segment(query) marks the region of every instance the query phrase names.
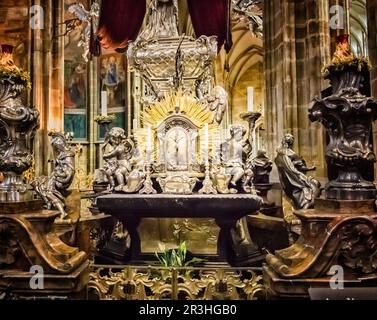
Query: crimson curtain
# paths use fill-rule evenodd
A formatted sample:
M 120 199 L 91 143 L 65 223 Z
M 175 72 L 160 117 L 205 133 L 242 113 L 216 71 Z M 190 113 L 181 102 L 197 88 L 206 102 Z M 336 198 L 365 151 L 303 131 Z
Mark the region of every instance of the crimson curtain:
M 97 36 L 102 46 L 106 49 L 110 49 L 125 48 L 129 41 L 135 40 L 141 28 L 146 11 L 146 0 L 102 0 L 99 25 Z
M 224 43 L 227 53 L 231 49 L 232 43 L 230 28 L 230 0 L 187 0 L 190 14 L 196 36 L 200 37 L 201 35 L 210 36 L 216 35 L 218 40 L 219 50 Z

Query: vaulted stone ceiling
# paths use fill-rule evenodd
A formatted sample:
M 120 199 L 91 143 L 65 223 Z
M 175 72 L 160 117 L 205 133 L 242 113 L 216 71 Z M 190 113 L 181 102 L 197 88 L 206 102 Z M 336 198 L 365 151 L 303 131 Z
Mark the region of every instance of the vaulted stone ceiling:
M 354 54 L 360 55 L 367 56 L 367 38 L 368 40 L 367 31 L 367 25 L 366 4 L 366 0 L 351 0 L 350 3 L 350 24 L 351 44 Z

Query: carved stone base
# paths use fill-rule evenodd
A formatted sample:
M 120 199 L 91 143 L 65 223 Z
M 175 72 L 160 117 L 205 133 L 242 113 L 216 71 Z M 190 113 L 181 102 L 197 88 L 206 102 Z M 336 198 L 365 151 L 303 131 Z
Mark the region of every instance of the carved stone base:
M 257 244 L 260 249 L 265 249 L 271 252 L 287 247 L 289 244 L 289 237 L 286 223 L 283 218 L 275 216 L 271 216 L 266 214 L 261 213 L 257 215 L 251 215 L 247 217 L 248 228 L 252 241 Z
M 41 210 L 36 211 L 18 212 L 11 214 L 0 214 L 0 291 L 10 291 L 21 295 L 32 296 L 41 296 L 61 294 L 65 296 L 73 292 L 77 293 L 83 290 L 87 283 L 88 269 L 87 255 L 83 252 L 80 252 L 78 248 L 70 247 L 60 239 L 59 234 L 52 229 L 55 218 L 60 215 L 57 211 Z M 29 284 L 31 277 L 36 273 L 30 273 L 31 267 L 36 266 L 43 269 L 44 279 L 44 289 L 35 291 L 31 289 Z
M 259 196 L 242 194 L 232 195 L 169 195 L 165 194 L 149 195 L 121 195 L 115 194 L 99 197 L 97 199 L 97 203 L 100 210 L 115 217 L 123 222 L 130 235 L 131 241 L 130 264 L 143 264 L 149 259 L 142 255 L 140 234 L 139 233 L 139 228 L 142 218 L 213 218 L 220 229 L 216 245 L 216 254 L 212 256 L 206 256 L 207 260 L 219 264 L 227 264 L 236 266 L 240 265 L 242 258 L 242 265 L 247 264 L 248 258 L 254 254 L 259 249 L 246 251 L 238 251 L 238 245 L 244 248 L 250 248 L 251 241 L 243 243 L 237 242 L 232 235 L 237 225 L 237 221 L 246 216 L 257 212 L 262 204 L 262 200 Z M 244 239 L 251 240 L 246 229 Z
M 326 187 L 326 197 L 330 199 L 349 200 L 362 200 L 375 199 L 377 194 L 376 188 L 373 182 L 362 180 L 358 184 L 352 183 L 347 183 L 340 181 L 333 181 L 329 183 Z
M 355 285 L 362 278 L 377 279 L 373 273 L 377 271 L 377 214 L 373 209 L 373 201 L 342 201 L 317 199 L 315 209 L 295 211 L 295 215 L 302 221 L 302 233 L 298 240 L 290 247 L 276 251 L 274 255 L 270 254 L 266 256 L 265 276 L 267 281 L 286 288 L 277 287 L 274 291 L 283 293 L 296 292 L 294 287 L 297 283 L 299 295 L 305 295 L 302 288 L 307 287 L 315 279 L 319 279 L 319 283 L 327 284 L 331 266 L 337 265 L 343 267 L 346 276 L 345 281 L 355 281 Z
M 195 187 L 197 183 L 198 179 L 194 177 L 190 177 L 185 174 L 179 173 L 175 175 L 171 174 L 164 178 L 162 177 L 158 178 L 157 181 L 165 194 L 192 194 Z
M 263 268 L 263 274 L 264 284 L 269 290 L 268 294 L 270 299 L 309 299 L 309 294 L 308 290 L 311 288 L 325 288 L 329 290 L 331 277 L 305 278 L 285 279 L 276 274 L 271 267 L 264 265 Z M 377 274 L 375 273 L 371 275 L 358 276 L 351 273 L 346 275 L 345 280 L 343 284 L 345 288 L 358 288 L 367 287 L 372 288 L 377 286 Z
M 36 275 L 25 272 L 16 270 L 6 271 L 0 271 L 0 293 L 5 293 L 5 299 L 14 300 L 12 299 L 21 300 L 87 300 L 87 284 L 89 280 L 89 263 L 87 260 L 77 269 L 66 275 L 62 274 L 58 275 L 54 274 L 44 274 L 43 283 L 43 289 L 32 290 L 30 287 L 30 283 L 31 277 Z
M 10 203 L 4 202 L 0 202 L 0 212 L 4 214 L 10 214 L 21 213 L 29 211 L 36 211 L 42 208 L 43 206 L 43 201 L 39 199 L 35 200 L 34 200 L 15 202 L 8 202 Z

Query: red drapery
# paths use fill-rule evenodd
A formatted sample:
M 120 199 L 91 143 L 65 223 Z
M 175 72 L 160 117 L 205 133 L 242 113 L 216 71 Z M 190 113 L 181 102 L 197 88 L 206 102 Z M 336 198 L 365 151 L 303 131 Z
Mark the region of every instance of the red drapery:
M 230 28 L 230 0 L 187 0 L 190 14 L 194 29 L 197 37 L 200 37 L 201 35 L 210 36 L 216 35 L 218 39 L 219 50 L 223 44 L 225 44 L 225 48 L 228 53 L 233 43 L 232 42 Z
M 141 28 L 146 11 L 146 0 L 103 0 L 102 2 L 99 25 L 97 36 L 102 46 L 106 49 L 126 48 L 128 41 L 135 40 Z

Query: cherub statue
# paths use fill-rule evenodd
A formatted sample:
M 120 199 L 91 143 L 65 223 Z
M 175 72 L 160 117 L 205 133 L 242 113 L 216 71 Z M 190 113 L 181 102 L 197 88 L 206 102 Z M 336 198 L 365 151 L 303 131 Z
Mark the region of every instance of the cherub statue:
M 274 159 L 279 173 L 280 182 L 285 193 L 292 201 L 295 209 L 306 209 L 314 207 L 314 199 L 320 195 L 321 191 L 320 186 L 320 182 L 312 177 L 305 175 L 309 171 L 315 170 L 315 167 L 308 168 L 304 159 L 303 159 L 292 150 L 294 143 L 294 137 L 290 134 L 286 134 L 282 141 L 282 145 L 277 150 L 277 157 Z
M 142 187 L 145 177 L 145 164 L 142 160 L 139 152 L 136 146 L 136 142 L 132 139 L 126 137 L 124 129 L 117 127 L 113 128 L 107 133 L 105 143 L 103 147 L 104 153 L 103 158 L 105 162 L 103 169 L 110 184 L 110 190 L 121 191 L 128 193 L 133 193 L 138 191 Z M 104 152 L 109 144 L 112 147 L 110 151 Z
M 230 130 L 231 138 L 226 142 L 222 144 L 221 149 L 222 157 L 222 161 L 226 168 L 226 172 L 232 176 L 230 183 L 232 186 L 236 187 L 238 182 L 244 177 L 245 170 L 244 169 L 242 155 L 243 149 L 243 145 L 242 140 L 246 133 L 246 129 L 241 125 L 231 125 Z
M 90 48 L 91 36 L 95 33 L 98 28 L 100 11 L 100 7 L 97 1 L 95 1 L 88 12 L 83 5 L 84 4 L 79 3 L 73 4 L 69 6 L 68 11 L 73 14 L 85 25 L 83 31 L 81 35 L 81 39 L 77 45 L 84 48 L 84 52 L 82 56 L 87 63 L 90 55 Z
M 75 172 L 75 162 L 74 160 L 75 154 L 68 145 L 67 139 L 62 133 L 50 132 L 49 134 L 52 138 L 52 144 L 55 160 L 55 167 L 50 177 L 43 176 L 36 178 L 31 184 L 37 193 L 44 201 L 47 205 L 47 209 L 55 208 L 61 213 L 60 218 L 64 220 L 67 216 L 65 209 L 65 199 L 64 194 L 71 184 L 74 178 Z
M 116 127 L 113 127 L 106 135 L 105 143 L 102 149 L 104 150 L 103 159 L 105 160 L 105 164 L 103 168 L 109 181 L 110 185 L 110 190 L 122 191 L 122 190 L 125 185 L 126 181 L 126 177 L 129 173 L 131 171 L 131 167 L 129 161 L 132 158 L 133 146 L 127 138 L 124 129 Z M 109 152 L 105 152 L 106 148 L 109 144 L 112 148 Z
M 223 87 L 219 86 L 215 86 L 211 91 L 210 94 L 205 97 L 205 100 L 207 104 L 209 110 L 213 112 L 214 116 L 212 122 L 213 123 L 221 124 L 222 121 L 226 110 L 228 107 L 228 94 Z

